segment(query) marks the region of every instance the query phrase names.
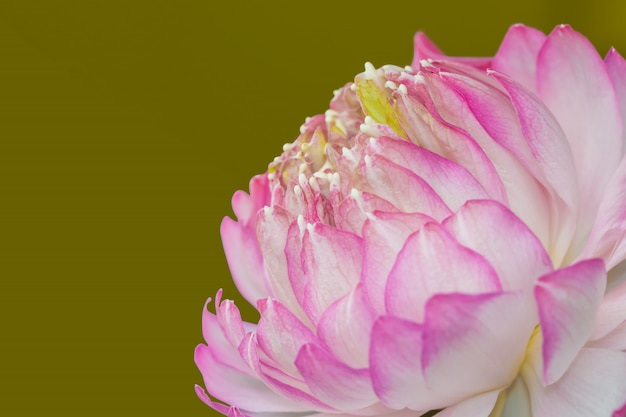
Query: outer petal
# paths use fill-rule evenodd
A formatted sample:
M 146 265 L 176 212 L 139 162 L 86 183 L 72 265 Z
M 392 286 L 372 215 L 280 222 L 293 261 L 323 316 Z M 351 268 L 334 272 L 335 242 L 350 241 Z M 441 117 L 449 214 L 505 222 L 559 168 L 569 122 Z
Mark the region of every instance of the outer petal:
M 205 384 L 210 394 L 223 401 L 250 411 L 278 412 L 283 411 L 303 411 L 307 409 L 278 395 L 269 388 L 260 380 L 242 373 L 219 361 L 207 346 L 199 345 L 196 349 L 194 357 L 196 364 L 203 374 Z
M 416 69 L 420 68 L 420 61 L 426 59 L 444 58 L 447 56 L 422 32 L 417 32 L 414 37 L 414 56 L 413 60 L 412 67 Z
M 590 347 L 597 347 L 611 350 L 615 350 L 622 351 L 626 352 L 626 319 L 623 322 L 609 333 L 600 339 L 587 344 Z
M 498 398 L 499 392 L 500 391 L 496 390 L 472 397 L 446 409 L 437 414 L 438 417 L 489 417 Z
M 318 344 L 311 343 L 303 346 L 296 359 L 296 365 L 313 394 L 322 401 L 336 408 L 344 410 L 355 410 L 369 406 L 379 401 L 373 390 L 369 371 L 365 369 L 354 369 L 337 360 L 332 354 Z
M 367 219 L 373 211 L 394 212 L 401 212 L 393 204 L 375 195 L 365 192 L 361 192 L 356 189 L 352 189 L 351 193 L 346 197 L 334 208 L 335 222 L 335 227 L 358 235 L 362 235 L 363 227 Z
M 271 299 L 264 299 L 259 301 L 258 308 L 261 314 L 261 318 L 256 333 L 259 346 L 266 355 L 280 365 L 281 369 L 293 376 L 298 375 L 294 362 L 298 352 L 303 345 L 317 341 L 317 338 L 309 328 L 305 325 L 278 301 Z
M 626 403 L 626 353 L 607 350 L 584 348 L 560 380 L 547 388 L 543 387 L 539 377 L 530 366 L 525 366 L 522 373 L 530 394 L 532 413 L 532 417 L 552 417 L 557 416 L 582 417 L 617 416 Z
M 607 269 L 611 269 L 626 258 L 626 159 L 624 157 L 601 199 L 596 219 L 580 259 L 592 257 L 601 257 L 606 263 Z
M 292 214 L 282 208 L 277 206 L 270 207 L 266 207 L 258 213 L 256 224 L 256 232 L 259 242 L 262 242 L 260 248 L 263 258 L 269 286 L 275 296 L 279 300 L 301 319 L 305 320 L 306 316 L 297 300 L 289 278 L 289 272 L 285 250 L 289 228 L 294 219 Z
M 242 322 L 238 310 L 230 300 L 221 301 L 221 289 L 216 298 L 216 308 L 219 316 L 212 314 L 205 308 L 203 312 L 203 334 L 209 346 L 199 345 L 195 353 L 195 360 L 204 377 L 206 385 L 210 393 L 220 399 L 237 405 L 249 411 L 270 412 L 274 411 L 278 412 L 301 411 L 308 409 L 297 403 L 278 395 L 257 378 L 253 369 L 244 361 L 237 351 L 237 345 L 241 340 L 244 331 L 253 331 L 255 326 L 250 323 Z M 196 386 L 196 391 L 198 395 L 207 405 L 221 413 L 227 415 L 228 407 L 212 401 L 201 387 Z
M 459 127 L 444 120 L 435 106 L 436 98 L 431 97 L 431 92 L 438 94 L 442 93 L 440 82 L 438 84 L 436 76 L 429 74 L 425 74 L 419 78 L 417 76 L 412 84 L 404 82 L 409 94 L 400 94 L 395 97 L 396 111 L 404 129 L 412 142 L 466 168 L 478 181 L 493 199 L 506 203 L 507 199 L 505 188 L 493 163 L 473 138 Z M 445 103 L 449 103 L 449 97 L 440 100 Z
M 302 261 L 302 240 L 307 227 L 303 217 L 299 216 L 297 221 L 292 222 L 288 230 L 287 241 L 284 249 L 287 262 L 288 278 L 297 301 L 301 304 L 304 297 L 304 288 L 306 281 Z
M 437 109 L 445 119 L 467 131 L 482 148 L 493 164 L 505 187 L 510 208 L 526 223 L 547 248 L 549 241 L 549 217 L 544 214 L 550 212 L 550 203 L 541 174 L 519 129 L 515 114 L 506 95 L 499 90 L 469 77 L 451 73 L 442 73 L 437 77 L 431 77 L 430 93 L 437 96 Z
M 441 72 L 440 76 L 444 83 L 458 93 L 463 100 L 461 104 L 466 106 L 472 114 L 455 116 L 461 126 L 465 128 L 476 138 L 486 151 L 496 156 L 497 144 L 509 151 L 524 167 L 532 175 L 536 175 L 535 162 L 532 157 L 528 144 L 523 136 L 512 104 L 508 97 L 499 90 L 472 78 L 458 74 Z
M 517 24 L 510 27 L 493 59 L 492 68 L 514 79 L 526 88 L 536 94 L 536 72 L 537 58 L 540 50 L 546 38 L 545 34 L 538 30 L 521 24 Z
M 448 57 L 422 32 L 417 32 L 414 38 L 414 57 L 412 67 L 416 69 L 420 68 L 420 61 L 422 60 L 435 59 L 448 60 L 471 66 L 480 69 L 485 69 L 490 66 L 491 58 L 487 57 Z
M 422 330 L 421 325 L 390 316 L 383 316 L 376 321 L 373 329 L 370 350 L 371 365 L 370 369 L 374 389 L 377 395 L 385 405 L 395 409 L 409 408 L 420 410 L 436 409 L 448 405 L 445 401 L 438 397 L 428 388 L 422 374 L 421 356 L 422 340 Z
M 577 232 L 573 245 L 574 252 L 582 250 L 581 243 L 590 231 L 601 197 L 612 174 L 619 162 L 622 146 L 622 124 L 619 105 L 614 88 L 603 61 L 587 39 L 567 26 L 563 25 L 556 28 L 549 36 L 539 53 L 537 70 L 539 95 L 555 116 L 565 131 L 572 150 L 578 178 L 580 197 Z
M 212 401 L 204 389 L 200 385 L 195 385 L 195 391 L 198 397 L 207 405 L 216 411 L 224 415 L 228 414 L 228 406 L 223 404 Z
M 566 372 L 569 366 L 591 335 L 594 327 L 596 317 L 606 286 L 606 274 L 603 261 L 596 259 L 579 262 L 572 266 L 557 270 L 540 278 L 534 290 L 543 338 L 542 352 L 543 368 L 542 382 L 547 385 L 554 383 Z
M 451 214 L 450 210 L 432 188 L 423 180 L 409 170 L 398 165 L 379 155 L 372 156 L 366 155 L 363 162 L 355 174 L 354 187 L 360 190 L 374 194 L 390 202 L 404 212 L 419 212 L 440 220 Z
M 308 388 L 300 379 L 291 377 L 280 370 L 272 366 L 266 362 L 262 351 L 259 351 L 255 333 L 248 333 L 240 346 L 239 350 L 242 357 L 263 381 L 267 385 L 274 391 L 285 398 L 298 404 L 304 409 L 309 410 L 309 414 L 315 411 L 336 411 L 335 409 L 324 403 L 312 396 Z
M 464 167 L 412 143 L 407 141 L 382 137 L 372 141 L 367 150 L 370 155 L 381 154 L 394 163 L 410 170 L 426 182 L 446 204 L 452 211 L 456 211 L 462 204 L 471 199 L 477 199 L 488 198 L 487 193 L 474 177 Z
M 270 196 L 267 175 L 254 176 L 250 183 L 250 196 L 242 191 L 235 192 L 232 199 L 232 207 L 238 219 L 237 223 L 229 218 L 224 218 L 220 229 L 224 250 L 233 280 L 244 297 L 253 305 L 261 298 L 271 295 L 266 285 L 263 265 L 263 261 L 255 233 L 255 223 L 256 213 L 270 202 Z
M 236 306 L 232 300 L 221 300 L 222 290 L 219 290 L 216 296 L 215 305 L 217 322 L 218 322 L 224 335 L 228 340 L 232 347 L 237 348 L 243 339 L 246 332 L 254 331 L 257 325 L 242 321 L 239 309 Z M 207 310 L 205 313 L 210 314 Z
M 626 320 L 626 282 L 623 282 L 614 288 L 611 288 L 604 297 L 598 311 L 596 323 L 591 339 L 592 340 L 600 339 L 608 334 L 612 331 L 624 321 Z
M 376 211 L 371 213 L 363 229 L 364 246 L 363 275 L 362 279 L 369 298 L 376 311 L 381 314 L 385 311 L 384 307 L 385 289 L 389 273 L 392 268 L 398 253 L 403 246 L 408 236 L 433 219 L 427 216 L 417 213 L 388 213 Z
M 239 221 L 245 226 L 254 226 L 255 218 L 258 211 L 265 206 L 270 204 L 270 196 L 269 183 L 267 174 L 263 174 L 252 177 L 249 184 L 250 195 L 240 190 L 233 195 L 232 202 L 233 210 Z
M 242 412 L 236 407 L 232 407 L 228 410 L 227 417 L 251 417 L 251 416 Z
M 252 376 L 255 375 L 242 360 L 236 349 L 237 345 L 233 346 L 231 341 L 235 341 L 239 336 L 237 331 L 235 335 L 229 334 L 229 329 L 225 329 L 220 323 L 217 316 L 208 311 L 206 304 L 202 316 L 202 325 L 203 335 L 208 345 L 208 349 L 212 351 L 214 357 L 218 358 L 224 364 L 245 374 Z M 240 322 L 241 329 L 243 329 L 242 323 Z
M 361 284 L 359 284 L 348 294 L 331 305 L 323 314 L 318 324 L 317 331 L 319 337 L 339 360 L 354 368 L 365 368 L 369 366 L 369 358 L 368 354 L 371 331 L 376 317 L 375 311 L 369 302 Z
M 515 378 L 525 355 L 526 345 L 535 325 L 532 308 L 522 292 L 477 295 L 455 294 L 444 294 L 433 297 L 427 304 L 423 333 L 422 365 L 427 383 L 437 393 L 453 404 L 477 393 L 500 389 L 508 386 Z
M 498 291 L 501 287 L 497 275 L 491 266 L 482 256 L 460 245 L 440 226 L 434 223 L 429 223 L 409 237 L 399 254 L 393 268 L 390 273 L 385 293 L 385 304 L 388 313 L 420 323 L 424 316 L 424 307 L 429 299 L 436 294 L 457 292 L 474 294 Z
M 262 256 L 259 247 L 254 231 L 226 217 L 222 221 L 220 230 L 224 249 L 229 268 L 234 281 L 237 287 L 242 294 L 250 303 L 254 305 L 258 299 L 268 296 L 269 292 L 265 284 L 265 275 Z
M 424 413 L 423 411 L 417 411 L 408 409 L 398 410 L 393 410 L 386 408 L 383 406 L 376 406 L 365 409 L 367 410 L 364 411 L 359 410 L 358 415 L 362 415 L 364 416 L 368 415 L 372 416 L 389 417 L 422 417 Z M 316 414 L 310 417 L 337 417 L 337 414 L 325 413 Z M 380 409 L 382 411 L 372 413 L 368 411 L 373 408 Z
M 551 203 L 550 223 L 551 227 L 550 252 L 555 263 L 559 264 L 565 255 L 574 233 L 578 199 L 577 189 L 573 185 L 576 181 L 576 173 L 571 152 L 565 135 L 558 123 L 548 109 L 540 102 L 536 96 L 511 79 L 496 72 L 491 72 L 492 76 L 498 80 L 506 90 L 517 115 L 520 130 L 531 152 L 533 161 L 528 161 L 527 165 L 530 169 L 534 169 L 535 163 L 542 175 L 535 175 L 544 185 L 552 196 Z
M 529 289 L 540 276 L 552 270 L 551 260 L 540 242 L 527 226 L 508 209 L 502 205 L 492 200 L 469 201 L 456 213 L 444 221 L 444 228 L 454 235 L 459 243 L 479 253 L 486 258 L 496 271 L 504 290 Z
M 302 303 L 308 316 L 316 323 L 326 308 L 334 302 L 348 293 L 357 283 L 361 277 L 362 249 L 361 239 L 356 235 L 322 224 L 318 223 L 308 227 L 303 239 L 302 262 L 306 281 Z
M 616 91 L 621 110 L 622 122 L 623 128 L 626 123 L 626 60 L 612 47 L 605 59 L 606 68 Z M 626 128 L 624 128 L 622 142 L 622 155 L 626 150 Z

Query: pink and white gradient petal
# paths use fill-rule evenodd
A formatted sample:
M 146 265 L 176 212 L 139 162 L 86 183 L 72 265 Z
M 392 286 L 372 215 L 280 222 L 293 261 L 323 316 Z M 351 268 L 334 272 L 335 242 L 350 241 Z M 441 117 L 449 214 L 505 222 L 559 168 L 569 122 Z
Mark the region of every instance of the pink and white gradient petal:
M 245 374 L 231 367 L 217 358 L 210 348 L 204 345 L 198 345 L 195 351 L 194 358 L 197 365 L 202 373 L 207 390 L 211 395 L 224 402 L 234 404 L 245 410 L 262 412 L 305 411 L 305 407 L 291 401 L 276 393 L 255 376 Z
M 256 235 L 252 229 L 244 226 L 227 217 L 222 220 L 220 231 L 222 238 L 223 247 L 232 277 L 237 287 L 243 296 L 253 305 L 261 298 L 266 297 L 270 294 L 265 282 L 265 274 L 262 255 L 260 251 Z
M 503 92 L 467 76 L 453 73 L 442 72 L 438 77 L 432 77 L 432 89 L 437 88 L 437 94 L 443 94 L 437 108 L 449 122 L 462 128 L 471 136 L 487 155 L 501 179 L 505 189 L 509 206 L 515 214 L 523 220 L 547 247 L 550 239 L 549 218 L 544 213 L 550 213 L 550 202 L 547 198 L 540 171 L 536 168 L 535 163 L 529 155 L 530 151 L 521 134 L 518 127 L 511 123 L 511 119 L 516 119 L 515 113 Z M 512 132 L 504 132 L 506 125 L 516 127 Z M 492 77 L 488 77 L 490 81 L 496 82 Z
M 586 346 L 601 348 L 626 352 L 626 320 L 625 320 L 611 331 L 600 339 L 589 342 Z
M 448 407 L 436 415 L 439 417 L 490 417 L 499 395 L 499 390 L 495 390 L 489 392 L 483 393 L 464 400 L 452 406 Z
M 259 246 L 263 257 L 265 269 L 267 273 L 268 286 L 273 294 L 278 299 L 302 320 L 306 320 L 306 316 L 295 296 L 291 285 L 290 285 L 287 261 L 285 250 L 289 228 L 294 219 L 294 215 L 278 205 L 271 207 L 266 207 L 258 212 L 256 223 L 256 234 L 259 242 L 264 242 L 264 244 Z
M 416 69 L 420 67 L 420 60 L 435 59 L 446 61 L 450 61 L 470 66 L 482 70 L 486 69 L 490 66 L 492 59 L 489 57 L 450 57 L 445 54 L 422 32 L 418 32 L 414 38 L 414 55 L 412 67 Z
M 460 244 L 482 255 L 493 267 L 497 273 L 504 290 L 529 290 L 540 276 L 553 270 L 552 263 L 542 244 L 524 223 L 507 208 L 501 204 L 492 200 L 469 201 L 457 212 L 444 221 L 443 225 L 457 240 Z
M 467 169 L 456 163 L 407 141 L 382 137 L 370 142 L 365 152 L 370 155 L 383 154 L 392 162 L 409 170 L 422 179 L 437 193 L 451 210 L 455 211 L 468 200 L 488 198 L 486 191 Z
M 364 252 L 362 279 L 365 289 L 374 309 L 381 315 L 385 312 L 384 302 L 387 279 L 397 256 L 409 235 L 421 228 L 425 223 L 435 221 L 430 217 L 417 213 L 394 213 L 375 211 L 370 214 L 363 228 Z
M 596 322 L 593 333 L 590 339 L 593 341 L 604 337 L 626 320 L 626 304 L 624 301 L 626 298 L 626 281 L 608 290 L 603 299 L 602 303 L 598 309 Z
M 592 334 L 598 309 L 602 300 L 606 286 L 606 274 L 604 263 L 599 259 L 590 259 L 555 271 L 541 277 L 534 289 L 543 339 L 542 348 L 542 358 L 543 364 L 542 381 L 545 385 L 549 385 L 557 381 L 565 373 L 580 350 L 585 344 Z
M 250 182 L 250 195 L 240 190 L 233 195 L 232 202 L 233 211 L 237 217 L 237 222 L 227 217 L 223 219 L 220 229 L 223 245 L 229 267 L 234 281 L 243 296 L 253 305 L 261 298 L 271 295 L 266 283 L 262 258 L 255 232 L 256 215 L 259 210 L 270 203 L 270 195 L 267 174 L 254 176 Z
M 475 140 L 459 127 L 451 124 L 442 118 L 437 112 L 434 101 L 429 92 L 429 86 L 437 81 L 434 75 L 424 74 L 423 81 L 415 84 L 416 96 L 408 95 L 401 95 L 396 100 L 397 111 L 404 129 L 412 142 L 428 150 L 460 165 L 469 171 L 488 194 L 490 198 L 506 203 L 507 199 L 505 188 L 493 164 Z
M 354 368 L 367 368 L 369 364 L 369 343 L 371 331 L 377 315 L 370 303 L 362 284 L 358 284 L 351 292 L 335 302 L 324 312 L 317 326 L 317 333 L 319 338 L 337 358 L 347 365 Z
M 571 151 L 565 134 L 552 114 L 538 98 L 512 79 L 502 74 L 495 72 L 489 74 L 498 80 L 507 92 L 517 115 L 517 121 L 524 140 L 528 145 L 534 162 L 527 162 L 527 166 L 536 171 L 536 177 L 544 186 L 550 197 L 550 212 L 546 214 L 550 217 L 550 238 L 549 251 L 555 264 L 560 265 L 566 256 L 570 242 L 575 232 L 578 200 L 578 195 L 576 183 L 576 172 Z
M 422 326 L 413 322 L 391 316 L 382 316 L 376 321 L 372 331 L 370 350 L 370 370 L 374 391 L 383 403 L 389 407 L 398 410 L 407 407 L 411 409 L 426 411 L 443 407 L 447 405 L 444 399 L 437 397 L 427 385 L 423 377 L 421 356 L 422 340 Z
M 328 350 L 316 343 L 309 343 L 300 350 L 295 362 L 297 367 L 311 391 L 315 396 L 324 402 L 338 409 L 349 411 L 363 408 L 373 405 L 379 401 L 373 390 L 369 370 L 351 368 L 335 358 Z
M 317 336 L 290 311 L 278 301 L 270 298 L 259 301 L 258 306 L 261 317 L 256 332 L 257 339 L 259 348 L 271 359 L 277 364 L 287 373 L 293 376 L 297 376 L 298 372 L 294 364 L 295 359 L 302 346 L 308 343 L 317 341 Z
M 458 293 L 475 294 L 493 292 L 501 290 L 501 285 L 496 273 L 490 264 L 479 254 L 458 244 L 451 235 L 440 226 L 434 223 L 428 223 L 409 237 L 401 250 L 389 275 L 385 292 L 385 304 L 387 313 L 417 322 L 423 322 L 425 305 L 433 295 L 444 293 Z
M 301 377 L 296 369 L 295 373 L 299 374 L 295 377 L 286 373 L 272 364 L 272 359 L 268 357 L 260 347 L 256 333 L 248 333 L 239 348 L 239 352 L 244 360 L 255 372 L 259 379 L 273 391 L 287 400 L 310 412 L 319 411 L 337 411 L 337 410 L 315 398 L 301 378 Z
M 570 144 L 576 169 L 579 189 L 579 208 L 576 234 L 572 246 L 574 254 L 581 250 L 584 239 L 590 231 L 606 186 L 619 163 L 622 152 L 623 130 L 619 105 L 613 84 L 603 61 L 591 43 L 583 36 L 566 25 L 560 25 L 550 33 L 539 54 L 537 68 L 537 82 L 539 96 L 559 122 L 565 133 Z
M 530 403 L 533 417 L 552 417 L 557 416 L 580 417 L 619 416 L 626 404 L 626 353 L 601 349 L 583 348 L 562 378 L 548 387 L 544 387 L 541 381 L 541 375 L 537 375 L 532 366 L 525 365 L 522 370 L 522 375 L 530 396 Z M 531 349 L 535 350 L 535 355 L 540 354 L 537 346 Z
M 532 333 L 536 323 L 533 319 L 532 307 L 522 292 L 504 292 L 478 295 L 458 294 L 441 294 L 433 297 L 427 302 L 425 319 L 422 330 L 423 334 L 422 365 L 425 379 L 429 387 L 442 398 L 446 398 L 449 404 L 454 404 L 477 393 L 501 389 L 505 388 L 513 382 L 524 359 L 527 341 Z
M 355 174 L 354 186 L 362 191 L 377 195 L 386 200 L 402 211 L 407 213 L 416 212 L 425 214 L 439 221 L 451 214 L 450 210 L 439 195 L 422 179 L 406 168 L 402 167 L 379 155 L 370 156 L 366 155 Z M 408 194 L 406 190 L 412 190 Z
M 491 68 L 508 76 L 515 80 L 531 92 L 536 94 L 537 89 L 536 84 L 537 58 L 540 50 L 546 39 L 546 35 L 542 32 L 536 29 L 521 24 L 517 24 L 510 27 L 505 36 L 493 60 Z
M 619 166 L 608 184 L 600 202 L 594 224 L 580 258 L 601 257 L 607 265 L 607 271 L 626 259 L 626 158 L 623 158 Z
M 623 126 L 626 125 L 626 61 L 615 48 L 611 48 L 605 59 L 605 63 L 609 76 L 611 79 L 617 95 L 620 106 Z M 626 127 L 623 132 L 622 147 L 622 156 L 626 151 Z
M 302 303 L 305 311 L 314 323 L 318 322 L 324 311 L 334 302 L 348 293 L 360 281 L 362 260 L 362 239 L 357 235 L 320 223 L 308 226 L 302 241 L 302 264 L 306 281 L 304 288 L 304 299 Z

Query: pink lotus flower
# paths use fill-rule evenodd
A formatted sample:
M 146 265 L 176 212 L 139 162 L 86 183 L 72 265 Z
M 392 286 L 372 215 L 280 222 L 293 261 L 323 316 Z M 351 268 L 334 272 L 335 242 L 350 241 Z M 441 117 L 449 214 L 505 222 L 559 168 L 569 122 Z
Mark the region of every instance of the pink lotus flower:
M 243 322 L 236 305 L 216 294 L 215 315 L 204 309 L 203 332 L 208 345 L 198 345 L 194 356 L 210 395 L 230 406 L 212 400 L 200 386 L 196 393 L 211 407 L 228 416 L 319 416 L 342 415 L 408 417 L 441 410 L 437 417 L 543 417 L 626 417 L 626 130 L 626 61 L 613 49 L 603 60 L 585 37 L 566 26 L 559 26 L 549 35 L 519 24 L 510 28 L 494 58 L 447 58 L 421 32 L 415 36 L 415 60 L 407 67 L 365 65 L 367 70 L 336 93 L 328 112 L 308 119 L 295 142 L 284 146 L 282 155 L 271 162 L 268 172 L 252 179 L 249 194 L 239 191 L 232 198 L 237 221 L 225 218 L 221 230 L 226 255 L 236 285 L 262 315 L 258 325 Z

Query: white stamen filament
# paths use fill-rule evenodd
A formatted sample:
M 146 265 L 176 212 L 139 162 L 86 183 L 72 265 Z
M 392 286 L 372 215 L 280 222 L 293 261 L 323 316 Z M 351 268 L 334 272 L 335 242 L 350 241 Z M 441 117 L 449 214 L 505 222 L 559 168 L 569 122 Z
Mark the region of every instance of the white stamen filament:
M 366 167 L 366 168 L 371 169 L 372 165 L 372 159 L 370 155 L 366 155 L 364 156 L 364 160 Z
M 377 76 L 375 67 L 370 62 L 366 62 L 364 66 L 365 68 L 365 72 L 364 74 L 366 79 L 369 80 L 373 79 Z
M 361 124 L 359 128 L 361 132 L 371 137 L 376 137 L 376 138 L 380 136 L 380 133 L 377 127 L 364 124 Z
M 385 88 L 391 89 L 392 90 L 396 90 L 398 88 L 397 84 L 392 81 L 388 81 L 386 82 L 385 83 Z
M 357 162 L 353 152 L 348 148 L 344 147 L 342 149 L 342 156 L 350 161 L 355 163 Z

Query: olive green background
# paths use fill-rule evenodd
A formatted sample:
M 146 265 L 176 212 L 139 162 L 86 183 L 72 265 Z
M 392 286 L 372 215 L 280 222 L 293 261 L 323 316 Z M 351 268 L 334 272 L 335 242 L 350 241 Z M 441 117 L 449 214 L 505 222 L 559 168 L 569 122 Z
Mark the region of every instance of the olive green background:
M 626 5 L 618 1 L 548 3 L 537 0 L 509 4 L 501 0 L 421 2 L 345 2 L 339 1 L 293 2 L 132 1 L 0 0 L 0 382 L 0 414 L 6 416 L 204 416 L 216 415 L 196 398 L 192 386 L 203 381 L 193 362 L 193 348 L 201 341 L 201 310 L 205 299 L 224 286 L 226 296 L 244 304 L 233 288 L 219 239 L 220 218 L 231 214 L 230 197 L 236 189 L 246 188 L 250 177 L 265 170 L 268 162 L 281 151 L 281 144 L 294 140 L 305 117 L 324 111 L 333 91 L 362 71 L 364 62 L 405 65 L 411 63 L 413 32 L 423 30 L 449 54 L 492 55 L 509 25 L 521 21 L 548 31 L 564 21 L 586 34 L 604 54 L 612 44 L 626 52 Z M 255 319 L 251 308 L 244 307 L 244 317 Z

